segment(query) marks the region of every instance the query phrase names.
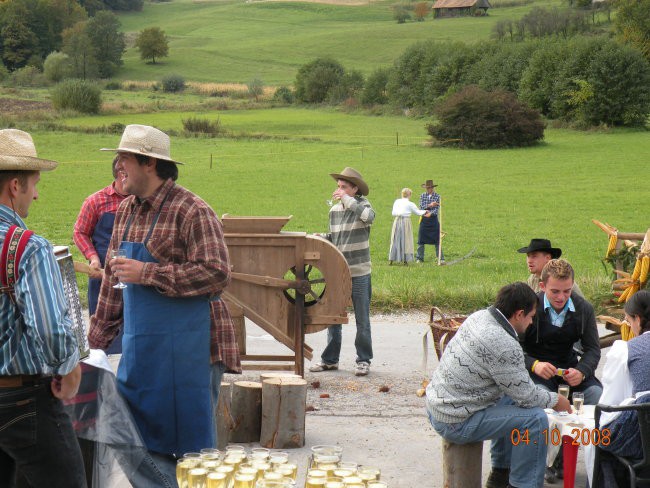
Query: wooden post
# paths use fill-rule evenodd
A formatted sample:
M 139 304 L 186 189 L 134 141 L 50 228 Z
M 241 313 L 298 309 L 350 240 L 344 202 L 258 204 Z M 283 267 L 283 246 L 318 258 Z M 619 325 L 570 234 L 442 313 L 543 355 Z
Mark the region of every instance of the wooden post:
M 298 448 L 305 445 L 305 417 L 307 382 L 301 378 L 272 378 L 264 380 L 262 388 L 262 420 L 260 438 L 260 445 L 267 448 Z
M 263 382 L 268 379 L 275 378 L 301 378 L 301 376 L 296 374 L 285 372 L 262 372 L 260 375 L 260 382 L 264 383 Z
M 234 426 L 230 438 L 231 442 L 258 442 L 260 438 L 261 419 L 262 407 L 262 384 L 258 382 L 246 381 L 240 381 L 234 383 L 232 395 L 231 408 L 232 416 L 234 420 Z
M 217 446 L 218 449 L 224 449 L 226 445 L 230 442 L 230 437 L 234 426 L 234 422 L 231 413 L 231 407 L 232 385 L 230 382 L 222 382 L 220 386 L 216 416 Z
M 482 468 L 482 451 L 483 443 L 481 442 L 466 444 L 454 444 L 443 439 L 442 446 L 443 468 L 443 486 L 446 488 L 481 488 Z

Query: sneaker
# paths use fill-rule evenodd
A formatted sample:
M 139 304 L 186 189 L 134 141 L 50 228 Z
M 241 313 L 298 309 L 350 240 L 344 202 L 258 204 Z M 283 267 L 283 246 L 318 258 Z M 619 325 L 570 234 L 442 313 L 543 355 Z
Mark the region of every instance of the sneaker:
M 355 375 L 358 376 L 364 376 L 368 374 L 369 372 L 370 365 L 368 362 L 362 361 L 357 363 L 356 364 Z
M 319 362 L 310 367 L 309 370 L 311 372 L 321 372 L 331 370 L 338 370 L 338 363 L 328 364 L 323 362 Z
M 556 473 L 553 467 L 546 467 L 544 477 L 545 482 L 550 484 L 554 484 L 557 480 Z
M 506 468 L 492 468 L 486 483 L 485 488 L 505 488 L 509 486 L 509 478 L 510 470 Z

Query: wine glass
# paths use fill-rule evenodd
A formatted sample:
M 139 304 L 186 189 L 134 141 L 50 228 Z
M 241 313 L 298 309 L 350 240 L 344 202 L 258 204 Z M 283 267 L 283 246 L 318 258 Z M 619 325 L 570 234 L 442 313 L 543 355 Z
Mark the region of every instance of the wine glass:
M 126 252 L 124 249 L 114 249 L 116 250 L 111 250 L 111 259 L 120 258 L 125 258 L 127 257 Z M 118 283 L 113 286 L 113 288 L 118 289 L 123 289 L 127 287 L 127 285 L 123 283 L 118 278 Z

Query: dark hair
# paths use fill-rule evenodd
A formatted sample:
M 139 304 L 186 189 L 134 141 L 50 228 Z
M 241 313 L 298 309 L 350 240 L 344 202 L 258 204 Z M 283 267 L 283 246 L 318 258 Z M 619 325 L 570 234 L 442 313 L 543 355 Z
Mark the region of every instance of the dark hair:
M 156 167 L 156 172 L 157 176 L 163 180 L 171 179 L 175 182 L 178 178 L 178 168 L 176 164 L 170 161 L 162 159 L 155 158 L 157 162 Z M 148 156 L 138 154 L 134 154 L 135 157 L 140 165 L 144 165 L 148 162 L 150 157 Z
M 494 305 L 508 320 L 519 310 L 523 310 L 526 315 L 532 311 L 536 307 L 537 301 L 537 297 L 529 285 L 523 282 L 514 282 L 501 288 L 497 294 Z
M 650 330 L 650 291 L 646 290 L 641 290 L 637 292 L 625 303 L 624 310 L 629 316 L 638 316 L 640 319 L 641 333 Z
M 20 183 L 23 187 L 27 185 L 27 181 L 29 177 L 39 172 L 36 170 L 8 170 L 6 171 L 0 171 L 0 191 L 3 189 L 5 184 L 10 181 L 14 179 L 18 179 Z
M 119 154 L 116 154 L 113 160 L 112 165 L 112 170 L 113 178 L 116 179 L 118 175 L 117 166 L 118 160 L 119 162 Z

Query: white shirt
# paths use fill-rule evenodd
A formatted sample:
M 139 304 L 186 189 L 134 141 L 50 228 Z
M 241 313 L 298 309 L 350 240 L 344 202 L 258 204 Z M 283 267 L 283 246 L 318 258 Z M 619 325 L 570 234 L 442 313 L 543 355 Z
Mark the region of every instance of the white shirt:
M 408 217 L 412 214 L 420 215 L 424 215 L 426 212 L 426 210 L 421 210 L 412 202 L 407 198 L 402 198 L 395 200 L 393 207 L 392 214 L 395 217 Z

